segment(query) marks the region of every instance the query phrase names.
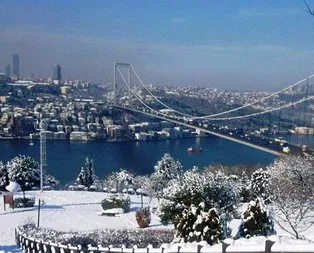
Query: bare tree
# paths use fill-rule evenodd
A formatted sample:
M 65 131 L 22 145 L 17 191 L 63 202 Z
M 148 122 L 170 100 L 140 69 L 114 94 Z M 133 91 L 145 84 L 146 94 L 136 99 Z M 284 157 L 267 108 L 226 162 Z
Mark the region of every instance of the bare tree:
M 279 226 L 285 231 L 299 239 L 302 233 L 314 225 L 314 198 L 313 193 L 314 173 L 313 166 L 314 158 L 311 156 L 299 157 L 289 156 L 275 161 L 272 165 L 267 168 L 271 176 L 270 181 L 271 201 L 277 216 L 276 221 Z
M 313 16 L 314 16 L 314 9 L 313 11 L 305 0 L 304 1 L 304 3 L 307 9 L 304 11 Z

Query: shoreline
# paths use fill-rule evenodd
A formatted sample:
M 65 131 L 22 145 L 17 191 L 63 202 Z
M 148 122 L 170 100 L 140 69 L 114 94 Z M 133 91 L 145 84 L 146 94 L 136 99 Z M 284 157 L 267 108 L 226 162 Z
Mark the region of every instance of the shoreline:
M 139 140 L 123 139 L 101 139 L 83 140 L 63 139 L 45 139 L 48 141 L 65 141 L 77 143 L 81 143 L 100 142 L 114 143 L 119 142 L 139 142 L 143 143 L 148 142 L 165 141 L 178 140 L 184 139 L 201 138 L 206 138 L 212 135 L 195 135 L 197 136 L 192 136 L 177 138 L 170 138 L 151 140 L 147 140 L 143 141 Z M 26 137 L 0 137 L 0 141 L 3 140 L 27 140 L 34 141 L 41 140 L 38 138 L 32 138 L 28 137 L 24 136 Z

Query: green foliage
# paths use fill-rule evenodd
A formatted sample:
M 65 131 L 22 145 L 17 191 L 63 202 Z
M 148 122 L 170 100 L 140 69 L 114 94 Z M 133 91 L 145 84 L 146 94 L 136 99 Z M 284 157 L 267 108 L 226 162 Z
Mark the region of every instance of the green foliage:
M 213 174 L 209 172 L 203 173 L 199 173 L 198 170 L 195 169 L 185 172 L 179 180 L 172 180 L 169 185 L 164 191 L 164 196 L 168 200 L 162 202 L 159 217 L 164 224 L 171 222 L 175 225 L 178 223 L 177 216 L 185 209 L 192 205 L 196 206 L 203 201 L 206 209 L 215 208 L 220 211 L 218 212 L 232 214 L 236 211 L 236 206 L 239 200 L 235 183 L 223 174 L 221 173 Z
M 239 236 L 242 237 L 249 238 L 253 236 L 267 236 L 271 235 L 275 233 L 274 227 L 274 223 L 265 207 L 262 199 L 256 199 L 255 201 L 251 201 L 248 206 L 246 210 L 244 211 L 241 225 L 239 231 Z
M 101 204 L 103 209 L 106 210 L 116 208 L 122 208 L 124 212 L 129 212 L 131 203 L 129 195 L 124 196 L 120 195 L 112 195 L 102 200 Z
M 47 242 L 52 241 L 50 242 L 59 243 L 66 245 L 70 244 L 73 246 L 77 246 L 83 243 L 86 245 L 90 244 L 94 246 L 102 245 L 103 247 L 107 247 L 110 245 L 115 248 L 121 248 L 122 244 L 127 248 L 132 248 L 135 244 L 140 248 L 144 248 L 151 244 L 155 248 L 159 248 L 162 244 L 166 243 L 170 243 L 173 239 L 174 235 L 174 230 L 168 229 L 145 229 L 141 230 L 123 229 L 116 229 L 112 230 L 108 229 L 103 229 L 94 231 L 84 232 L 64 232 L 52 230 L 51 229 L 39 228 L 32 224 L 28 224 L 18 228 L 24 233 L 34 238 L 39 238 Z
M 0 163 L 0 191 L 3 190 L 5 190 L 5 188 L 9 183 L 9 176 L 8 171 L 6 165 L 1 162 Z
M 96 178 L 93 167 L 93 160 L 87 157 L 86 160 L 84 167 L 82 167 L 80 172 L 76 180 L 76 184 L 85 186 L 86 187 L 90 187 L 94 182 Z
M 159 216 L 160 220 L 163 225 L 167 225 L 170 223 L 174 224 L 176 227 L 176 225 L 178 222 L 178 217 L 181 212 L 185 209 L 185 206 L 181 205 L 175 205 L 175 203 L 171 201 L 163 200 L 162 199 L 159 210 L 160 212 Z
M 123 169 L 120 169 L 120 170 L 116 172 L 112 172 L 107 178 L 106 181 L 106 185 L 108 189 L 116 189 L 116 192 L 122 192 L 123 189 L 128 189 L 133 183 L 133 175 L 127 171 Z
M 263 198 L 264 201 L 266 201 L 266 203 L 269 203 L 270 188 L 269 184 L 270 180 L 270 175 L 268 171 L 261 168 L 261 169 L 255 171 L 251 176 L 251 186 L 252 192 L 255 198 L 256 197 Z
M 168 153 L 165 153 L 162 158 L 158 161 L 154 167 L 154 173 L 150 176 L 151 186 L 152 190 L 151 191 L 153 196 L 159 198 L 163 197 L 163 192 L 164 188 L 166 188 L 171 180 L 179 179 L 182 173 L 182 166 L 179 161 L 174 160 Z
M 144 228 L 148 227 L 151 221 L 151 215 L 149 207 L 145 207 L 135 212 L 137 213 L 135 214 L 137 222 L 140 228 Z
M 39 187 L 40 183 L 40 171 L 38 162 L 35 161 L 32 157 L 20 155 L 20 156 L 14 158 L 7 163 L 7 167 L 9 180 L 15 182 L 19 183 L 23 191 L 29 190 L 33 188 L 34 187 Z
M 220 241 L 224 239 L 223 233 L 223 229 L 218 215 L 216 209 L 210 209 L 208 212 L 204 212 L 204 203 L 202 203 L 196 208 L 193 204 L 188 210 L 184 210 L 180 217 L 179 221 L 176 227 L 177 231 L 176 236 L 177 239 L 182 239 L 186 242 L 194 242 L 205 241 L 211 245 L 219 243 Z

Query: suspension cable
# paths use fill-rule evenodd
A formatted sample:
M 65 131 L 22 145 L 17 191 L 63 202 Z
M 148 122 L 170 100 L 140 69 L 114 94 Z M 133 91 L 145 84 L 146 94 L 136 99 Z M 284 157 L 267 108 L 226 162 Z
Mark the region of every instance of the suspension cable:
M 177 113 L 191 118 L 192 119 L 204 119 L 211 118 L 240 110 L 250 106 L 252 106 L 269 98 L 273 97 L 282 92 L 284 92 L 290 89 L 292 89 L 299 84 L 309 79 L 314 77 L 314 74 L 313 74 L 286 87 L 265 97 L 255 101 L 233 109 L 226 111 L 214 114 L 203 116 L 195 116 L 183 113 L 176 110 L 167 105 L 161 101 L 155 96 L 150 91 L 143 82 L 131 64 L 131 67 L 133 71 L 137 78 L 148 93 L 158 102 L 167 108 Z
M 314 96 L 309 96 L 311 97 L 304 98 L 293 103 L 286 104 L 282 106 L 274 108 L 260 112 L 249 114 L 241 116 L 228 117 L 222 118 L 207 118 L 207 119 L 212 121 L 219 120 L 217 121 L 224 120 L 229 120 L 240 119 L 247 118 L 264 114 L 280 110 L 292 106 L 303 103 L 304 102 L 309 100 L 314 99 Z

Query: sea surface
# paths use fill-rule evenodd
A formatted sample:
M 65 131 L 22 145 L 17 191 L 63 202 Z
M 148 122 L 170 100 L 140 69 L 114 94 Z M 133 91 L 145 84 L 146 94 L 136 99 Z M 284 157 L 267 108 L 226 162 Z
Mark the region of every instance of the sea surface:
M 103 178 L 111 172 L 119 170 L 121 168 L 128 170 L 136 174 L 147 174 L 152 172 L 155 164 L 161 158 L 164 153 L 168 153 L 182 164 L 185 169 L 189 169 L 195 166 L 202 168 L 211 164 L 221 164 L 225 165 L 238 164 L 257 164 L 266 165 L 272 163 L 276 156 L 236 143 L 213 136 L 184 139 L 143 142 L 76 142 L 65 140 L 47 140 L 46 148 L 47 152 L 47 164 L 46 169 L 48 174 L 55 176 L 63 185 L 69 183 L 75 179 L 85 162 L 86 157 L 92 158 L 94 162 L 94 170 L 99 178 Z M 38 161 L 40 156 L 40 145 L 39 140 L 33 140 L 34 145 L 30 145 L 30 140 L 19 139 L 13 140 L 0 140 L 0 161 L 5 162 L 20 154 L 31 156 Z M 197 152 L 191 153 L 187 152 L 187 147 L 202 147 L 203 152 Z

